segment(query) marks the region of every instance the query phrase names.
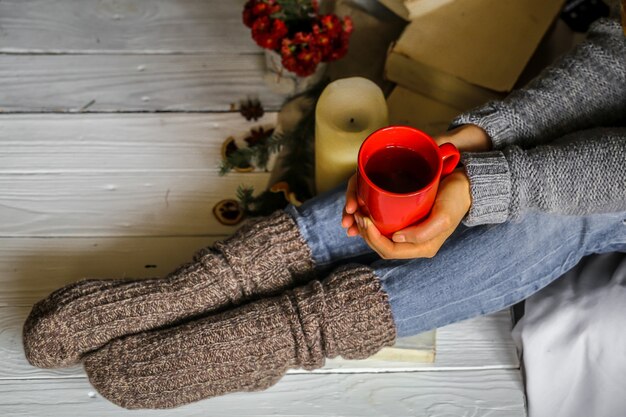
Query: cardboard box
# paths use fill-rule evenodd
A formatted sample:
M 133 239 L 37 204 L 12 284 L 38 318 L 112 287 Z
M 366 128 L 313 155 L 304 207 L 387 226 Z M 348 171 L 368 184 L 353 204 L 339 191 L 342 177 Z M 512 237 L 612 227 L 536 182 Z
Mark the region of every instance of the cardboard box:
M 559 12 L 564 0 L 466 0 L 449 3 L 412 21 L 389 51 L 384 73 L 388 79 L 419 93 L 456 107 L 471 107 L 502 96 L 511 90 L 550 25 Z
M 384 74 L 385 78 L 415 92 L 457 108 L 472 108 L 493 99 L 503 98 L 503 94 L 470 83 L 443 71 L 438 71 L 431 67 L 412 60 L 405 55 L 395 52 L 392 46 L 387 58 Z
M 426 96 L 412 91 L 397 85 L 387 99 L 389 115 L 389 123 L 395 125 L 408 125 L 419 129 L 432 136 L 437 135 L 446 131 L 451 121 L 459 114 L 469 108 L 456 108 L 447 104 L 434 100 Z
M 379 0 L 383 5 L 402 18 L 406 20 L 411 20 L 431 12 L 442 6 L 455 1 L 462 1 L 460 0 Z

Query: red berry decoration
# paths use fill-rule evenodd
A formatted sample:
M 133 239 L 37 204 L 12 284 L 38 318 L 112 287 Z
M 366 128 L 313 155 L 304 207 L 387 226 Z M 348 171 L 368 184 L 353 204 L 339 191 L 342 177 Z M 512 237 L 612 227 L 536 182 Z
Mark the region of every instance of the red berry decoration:
M 258 45 L 267 49 L 276 49 L 280 44 L 280 42 L 288 32 L 285 22 L 277 19 L 271 19 L 267 16 L 263 16 L 254 22 L 252 28 L 252 36 Z
M 251 28 L 256 20 L 261 17 L 268 16 L 272 14 L 277 13 L 281 10 L 280 5 L 277 4 L 276 0 L 267 0 L 263 1 L 255 0 L 250 0 L 244 5 L 243 17 L 243 21 L 246 26 Z
M 286 69 L 295 73 L 300 76 L 306 76 L 312 74 L 315 70 L 318 64 L 322 59 L 322 53 L 315 41 L 313 34 L 305 34 L 299 31 L 292 39 L 284 39 L 281 50 L 282 60 L 282 64 Z
M 313 31 L 318 46 L 322 53 L 322 60 L 326 62 L 336 60 L 341 58 L 347 53 L 350 36 L 353 30 L 352 20 L 347 16 L 342 19 L 333 14 L 321 16 L 317 22 L 313 24 Z
M 319 63 L 333 61 L 341 58 L 346 55 L 353 26 L 350 17 L 339 18 L 336 14 L 319 15 L 319 4 L 317 0 L 248 0 L 244 6 L 243 15 L 243 21 L 245 25 L 251 28 L 252 37 L 259 46 L 279 53 L 284 67 L 300 76 L 306 76 L 314 73 Z

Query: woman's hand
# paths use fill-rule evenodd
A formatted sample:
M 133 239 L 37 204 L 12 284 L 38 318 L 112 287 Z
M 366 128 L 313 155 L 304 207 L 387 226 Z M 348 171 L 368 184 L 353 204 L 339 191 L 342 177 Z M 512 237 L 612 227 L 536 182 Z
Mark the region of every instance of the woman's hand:
M 394 233 L 391 240 L 382 235 L 374 225 L 370 219 L 363 216 L 357 211 L 359 207 L 356 194 L 356 175 L 352 176 L 349 181 L 346 193 L 346 202 L 342 219 L 342 226 L 347 229 L 348 236 L 361 235 L 372 249 L 376 251 L 383 259 L 401 259 L 425 257 L 429 258 L 435 255 L 446 240 L 458 226 L 471 206 L 471 199 L 469 181 L 464 171 L 458 169 L 441 181 L 437 197 L 429 216 L 418 224 Z M 491 141 L 484 130 L 474 125 L 463 125 L 439 136 L 434 140 L 439 144 L 449 142 L 454 144 L 461 151 L 485 151 L 491 149 Z
M 419 223 L 394 233 L 391 240 L 384 236 L 376 227 L 368 217 L 364 217 L 356 210 L 352 212 L 357 200 L 352 200 L 346 206 L 343 222 L 344 227 L 348 227 L 348 235 L 353 236 L 359 233 L 372 249 L 378 253 L 381 258 L 390 259 L 432 258 L 439 250 L 447 238 L 452 234 L 468 211 L 471 203 L 469 180 L 463 170 L 458 169 L 443 179 L 440 184 L 440 188 L 429 216 Z M 353 176 L 351 183 L 355 182 Z M 355 219 L 350 223 L 350 218 Z
M 492 143 L 486 132 L 481 128 L 475 125 L 467 124 L 469 125 L 463 125 L 442 134 L 434 138 L 438 145 L 448 142 L 453 144 L 462 152 L 479 152 L 491 150 Z

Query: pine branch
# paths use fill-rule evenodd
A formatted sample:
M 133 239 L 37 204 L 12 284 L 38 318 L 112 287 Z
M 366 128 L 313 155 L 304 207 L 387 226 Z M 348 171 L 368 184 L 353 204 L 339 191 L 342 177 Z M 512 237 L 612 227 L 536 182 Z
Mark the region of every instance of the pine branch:
M 270 153 L 274 153 L 279 152 L 284 142 L 285 138 L 283 134 L 275 133 L 273 133 L 267 140 L 266 145 L 267 143 L 268 150 Z
M 242 148 L 237 150 L 229 155 L 221 162 L 219 175 L 222 176 L 229 172 L 233 169 L 246 167 L 251 165 L 252 156 L 254 152 L 251 148 Z
M 281 149 L 284 137 L 274 132 L 270 137 L 265 140 L 262 144 L 255 145 L 252 149 L 254 149 L 254 154 L 252 155 L 253 163 L 255 166 L 261 169 L 267 170 L 267 165 L 269 161 L 271 154 L 276 153 Z
M 312 100 L 311 106 L 307 107 L 294 129 L 279 135 L 275 133 L 268 138 L 263 145 L 265 149 L 257 148 L 258 145 L 245 149 L 252 153 L 246 154 L 247 161 L 253 161 L 261 168 L 260 162 L 264 162 L 264 152 L 271 154 L 279 151 L 283 152 L 284 173 L 281 175 L 281 179 L 287 182 L 290 191 L 294 192 L 299 201 L 305 201 L 314 195 L 315 191 L 312 187 L 312 179 L 314 175 L 314 143 L 315 109 L 318 98 L 330 80 L 323 80 L 311 89 L 290 98 L 284 104 L 296 99 L 304 97 Z M 237 197 L 244 211 L 247 216 L 258 216 L 269 215 L 275 210 L 284 208 L 288 203 L 283 193 L 275 193 L 266 190 L 254 197 L 254 188 L 247 186 L 240 186 L 237 192 Z
M 254 195 L 253 197 L 254 192 L 254 188 L 252 186 L 248 186 L 240 185 L 237 190 L 236 194 L 241 206 L 243 211 L 246 213 L 250 213 L 250 207 L 254 204 L 255 200 Z

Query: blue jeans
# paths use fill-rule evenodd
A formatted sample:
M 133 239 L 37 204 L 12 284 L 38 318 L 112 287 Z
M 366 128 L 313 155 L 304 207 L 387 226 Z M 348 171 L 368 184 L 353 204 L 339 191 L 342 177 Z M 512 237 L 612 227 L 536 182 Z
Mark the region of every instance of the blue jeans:
M 621 251 L 626 253 L 626 212 L 583 216 L 566 216 L 533 212 L 526 214 L 520 221 L 467 228 L 461 224 L 433 259 L 381 260 L 360 237 L 348 237 L 341 225 L 341 216 L 345 200 L 345 184 L 307 202 L 298 208 L 290 206 L 286 209 L 296 220 L 302 234 L 310 247 L 317 270 L 323 274 L 342 264 L 355 262 L 370 265 L 381 280 L 383 290 L 387 293 L 399 337 L 408 336 L 473 317 L 498 311 L 521 301 L 547 285 L 573 267 L 587 254 Z

